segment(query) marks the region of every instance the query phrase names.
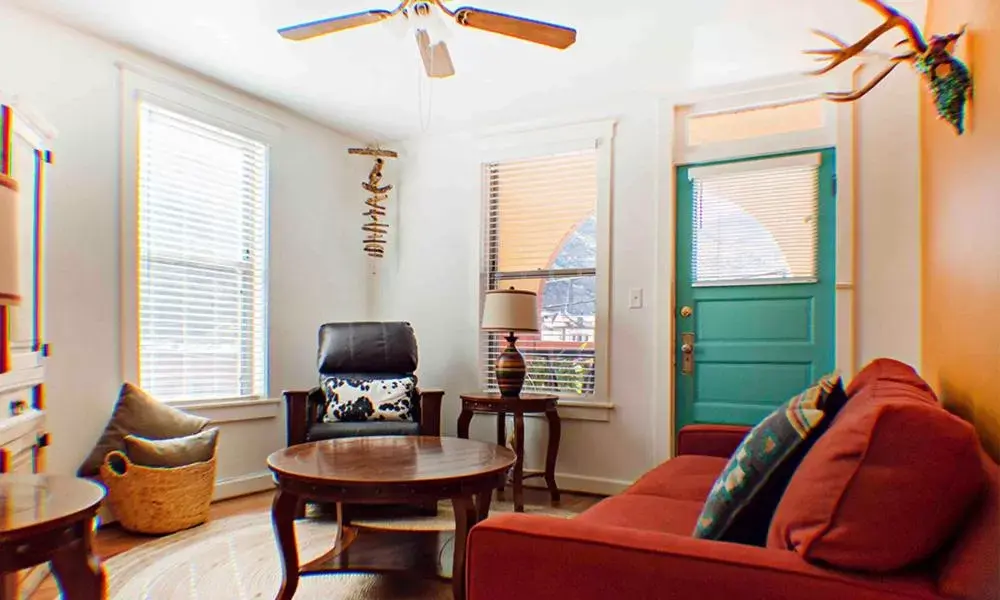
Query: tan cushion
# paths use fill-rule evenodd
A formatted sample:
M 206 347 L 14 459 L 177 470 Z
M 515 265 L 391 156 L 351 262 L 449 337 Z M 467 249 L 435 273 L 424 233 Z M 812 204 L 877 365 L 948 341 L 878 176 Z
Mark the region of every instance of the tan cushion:
M 124 439 L 126 456 L 135 464 L 152 467 L 179 467 L 209 461 L 214 455 L 217 443 L 219 429 L 214 427 L 189 436 L 159 440 L 153 440 L 128 434 Z
M 187 436 L 202 431 L 209 422 L 209 419 L 188 414 L 159 401 L 137 387 L 126 382 L 122 387 L 110 421 L 93 450 L 77 471 L 78 476 L 85 477 L 98 475 L 100 467 L 107 453 L 113 450 L 125 451 L 124 436 L 131 434 L 150 439 L 166 439 Z

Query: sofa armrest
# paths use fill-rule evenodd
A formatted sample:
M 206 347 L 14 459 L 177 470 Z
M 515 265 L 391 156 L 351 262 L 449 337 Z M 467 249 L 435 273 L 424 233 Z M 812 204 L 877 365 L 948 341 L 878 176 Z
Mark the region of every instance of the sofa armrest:
M 471 530 L 467 556 L 467 600 L 548 600 L 555 597 L 577 600 L 605 600 L 612 597 L 633 600 L 773 600 L 912 600 L 934 598 L 932 583 L 896 583 L 824 569 L 811 565 L 794 552 L 699 539 L 693 537 L 533 515 L 505 514 L 489 518 Z
M 444 391 L 437 389 L 419 389 L 418 393 L 420 400 L 420 435 L 440 437 L 441 423 L 441 408 Z
M 309 425 L 318 419 L 317 408 L 322 405 L 324 399 L 322 390 L 317 386 L 309 390 L 301 391 L 284 391 L 283 395 L 286 405 L 286 441 L 288 446 L 304 443 L 307 439 Z
M 697 424 L 683 427 L 678 434 L 678 455 L 699 455 L 729 458 L 749 432 L 751 428 L 746 426 Z

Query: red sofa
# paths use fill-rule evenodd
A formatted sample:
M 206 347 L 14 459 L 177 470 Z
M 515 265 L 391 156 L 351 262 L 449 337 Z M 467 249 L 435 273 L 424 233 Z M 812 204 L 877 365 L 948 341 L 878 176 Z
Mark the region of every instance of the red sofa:
M 471 530 L 467 556 L 468 600 L 567 600 L 794 600 L 938 600 L 945 599 L 994 600 L 1000 597 L 1000 574 L 997 465 L 982 454 L 983 490 L 935 556 L 898 572 L 871 574 L 832 568 L 811 562 L 794 550 L 742 545 L 692 538 L 696 522 L 711 486 L 749 429 L 741 427 L 700 425 L 683 428 L 678 438 L 678 456 L 647 473 L 621 495 L 605 499 L 573 520 L 535 515 L 510 514 L 494 515 Z M 896 394 L 889 385 L 878 392 L 883 396 Z M 866 383 L 860 374 L 851 385 L 856 388 Z M 920 493 L 916 481 L 912 493 Z M 892 537 L 892 530 L 880 533 Z

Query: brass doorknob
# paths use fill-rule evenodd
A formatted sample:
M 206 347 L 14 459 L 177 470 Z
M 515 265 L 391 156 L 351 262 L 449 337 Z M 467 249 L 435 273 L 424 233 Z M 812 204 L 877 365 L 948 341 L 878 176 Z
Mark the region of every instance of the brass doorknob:
M 681 346 L 681 351 L 684 353 L 689 353 L 693 352 L 693 346 L 690 344 L 686 343 Z

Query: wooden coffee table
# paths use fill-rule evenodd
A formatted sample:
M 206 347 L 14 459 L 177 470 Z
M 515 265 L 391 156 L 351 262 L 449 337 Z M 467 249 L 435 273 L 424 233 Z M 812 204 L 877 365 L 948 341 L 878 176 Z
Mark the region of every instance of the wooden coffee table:
M 68 600 L 103 600 L 106 596 L 106 578 L 104 570 L 92 551 L 95 515 L 105 494 L 102 487 L 90 481 L 69 476 L 47 475 L 8 475 L 0 475 L 0 572 L 10 573 L 49 561 L 64 598 Z M 9 590 L 0 587 L 0 600 L 14 600 L 14 596 L 8 596 Z
M 279 489 L 272 504 L 272 521 L 282 557 L 283 577 L 277 600 L 291 600 L 296 590 L 300 576 L 336 572 L 408 572 L 451 579 L 455 600 L 463 600 L 465 595 L 465 548 L 469 529 L 488 516 L 492 492 L 502 481 L 515 461 L 514 453 L 501 446 L 456 438 L 405 436 L 347 438 L 307 443 L 290 447 L 272 454 L 267 461 Z M 342 504 L 389 504 L 418 501 L 435 501 L 450 498 L 455 512 L 455 532 L 382 530 L 377 528 L 350 526 L 343 518 Z M 338 504 L 338 534 L 329 552 L 305 565 L 300 565 L 293 521 L 306 500 Z M 450 556 L 444 549 L 453 540 L 454 549 Z

